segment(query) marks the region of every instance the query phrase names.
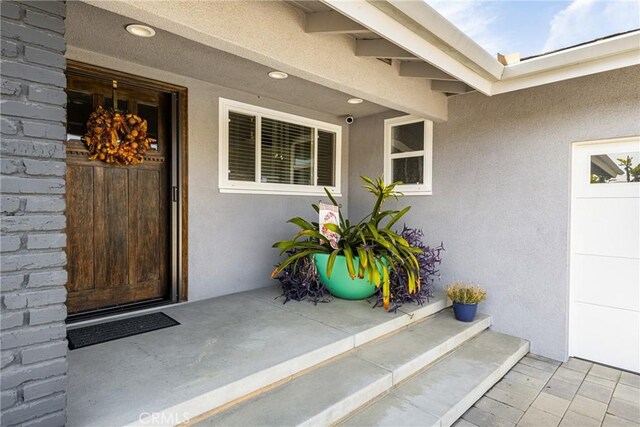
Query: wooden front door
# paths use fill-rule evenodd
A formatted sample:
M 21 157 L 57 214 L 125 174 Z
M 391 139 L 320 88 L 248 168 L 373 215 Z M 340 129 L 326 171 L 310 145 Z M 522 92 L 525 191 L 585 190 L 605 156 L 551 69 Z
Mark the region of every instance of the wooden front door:
M 68 130 L 66 188 L 67 217 L 68 293 L 67 306 L 70 314 L 149 301 L 168 300 L 171 296 L 170 272 L 171 246 L 171 160 L 172 148 L 171 93 L 137 87 L 135 83 L 119 80 L 117 92 L 118 108 L 140 116 L 147 120 L 150 137 L 158 140 L 147 153 L 143 164 L 132 166 L 114 166 L 99 160 L 88 160 L 88 151 L 80 138 L 84 133 L 88 116 L 99 105 L 109 108 L 113 106 L 112 79 L 107 76 L 75 72 L 71 69 L 67 71 L 68 103 Z

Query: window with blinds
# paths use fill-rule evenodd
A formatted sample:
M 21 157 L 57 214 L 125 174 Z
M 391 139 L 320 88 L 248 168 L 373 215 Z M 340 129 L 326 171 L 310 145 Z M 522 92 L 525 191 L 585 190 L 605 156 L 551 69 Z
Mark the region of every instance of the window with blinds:
M 339 143 L 341 130 L 339 126 L 308 119 L 236 102 L 221 99 L 221 119 L 220 152 L 221 168 L 220 191 L 257 192 L 299 194 L 312 194 L 323 193 L 326 186 L 333 194 L 339 193 Z

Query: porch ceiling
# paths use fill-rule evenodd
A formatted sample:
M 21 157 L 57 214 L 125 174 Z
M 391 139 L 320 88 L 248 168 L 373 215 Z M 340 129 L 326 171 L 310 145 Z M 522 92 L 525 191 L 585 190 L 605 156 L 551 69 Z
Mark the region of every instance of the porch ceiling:
M 87 4 L 130 18 L 131 22 L 138 21 L 218 50 L 226 52 L 273 69 L 278 69 L 298 78 L 392 109 L 437 121 L 444 121 L 447 117 L 447 103 L 445 94 L 431 90 L 430 81 L 423 79 L 408 79 L 399 77 L 395 66 L 375 59 L 354 56 L 355 40 L 351 37 L 313 36 L 305 32 L 305 13 L 288 3 L 280 1 L 262 1 L 258 2 L 236 1 L 120 1 L 82 0 Z
M 366 116 L 388 110 L 386 107 L 370 102 L 354 105 L 345 102 L 351 95 L 293 76 L 283 81 L 268 78 L 267 73 L 274 69 L 240 57 L 184 38 L 162 30 L 158 30 L 155 37 L 147 39 L 137 38 L 127 33 L 123 28 L 128 24 L 133 23 L 132 19 L 80 2 L 69 2 L 67 9 L 67 43 L 72 47 L 99 53 L 181 75 L 198 79 L 222 86 L 273 99 L 297 106 L 338 116 L 350 114 L 356 117 Z
M 473 87 L 466 85 L 466 81 L 480 89 L 482 93 L 489 94 L 490 83 L 498 79 L 504 67 L 469 38 L 465 36 L 425 4 L 416 9 L 414 4 L 409 5 L 410 10 L 403 9 L 409 3 L 417 3 L 404 1 L 396 2 L 392 0 L 376 2 L 366 5 L 362 2 L 355 5 L 340 1 L 326 0 L 284 0 L 305 14 L 305 31 L 312 35 L 346 35 L 355 38 L 355 56 L 363 58 L 378 58 L 389 62 L 394 61 L 400 77 L 425 80 L 431 82 L 430 89 L 448 95 L 473 91 Z M 403 43 L 409 45 L 406 33 L 403 37 L 400 33 L 400 27 L 405 30 L 409 29 L 418 36 L 421 54 L 411 53 Z M 402 69 L 414 65 L 423 66 L 438 72 L 404 73 Z M 441 39 L 440 35 L 456 35 L 457 47 L 451 46 Z M 450 84 L 440 85 L 441 81 L 456 81 L 460 90 L 450 91 Z M 424 26 L 414 20 L 416 14 L 420 14 L 425 22 L 429 22 L 429 26 Z M 423 49 L 431 47 L 429 54 Z M 459 49 L 465 51 L 469 58 L 462 53 Z

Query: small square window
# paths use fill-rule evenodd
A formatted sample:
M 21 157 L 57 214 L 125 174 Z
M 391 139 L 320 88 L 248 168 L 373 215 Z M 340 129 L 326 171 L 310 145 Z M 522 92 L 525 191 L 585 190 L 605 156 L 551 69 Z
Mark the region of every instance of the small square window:
M 432 180 L 431 176 L 432 158 L 432 132 L 433 126 L 431 121 L 410 116 L 396 118 L 385 120 L 385 155 L 384 176 L 387 183 L 401 181 L 402 183 L 397 189 L 407 195 L 432 195 Z

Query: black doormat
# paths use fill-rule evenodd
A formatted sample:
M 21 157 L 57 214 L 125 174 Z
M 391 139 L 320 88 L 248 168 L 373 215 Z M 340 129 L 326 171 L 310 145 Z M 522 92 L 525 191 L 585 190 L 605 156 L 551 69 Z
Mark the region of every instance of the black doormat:
M 76 349 L 110 341 L 131 336 L 179 325 L 180 323 L 162 312 L 149 314 L 88 326 L 70 330 L 66 333 L 70 350 Z

